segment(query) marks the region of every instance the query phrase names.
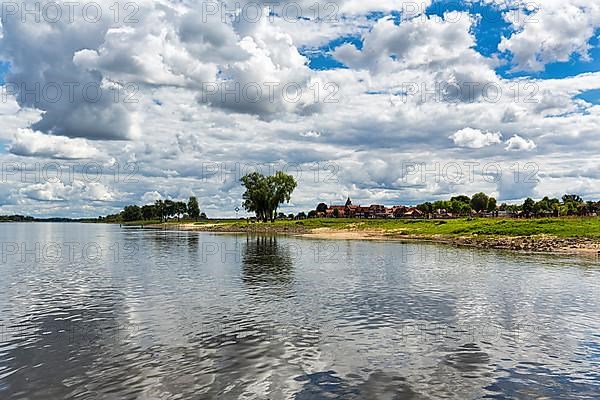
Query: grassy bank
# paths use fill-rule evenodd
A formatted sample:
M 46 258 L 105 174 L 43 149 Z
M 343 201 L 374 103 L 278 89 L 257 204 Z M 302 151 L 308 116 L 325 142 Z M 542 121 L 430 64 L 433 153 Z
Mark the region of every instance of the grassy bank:
M 330 239 L 383 240 L 426 240 L 473 247 L 507 249 L 523 251 L 561 253 L 585 253 L 596 256 L 600 254 L 600 218 L 511 219 L 469 218 L 446 220 L 381 220 L 335 219 L 312 219 L 297 221 L 280 220 L 273 223 L 250 223 L 238 220 L 208 220 L 200 222 L 175 222 L 152 224 L 147 221 L 142 224 L 147 228 L 206 231 L 213 232 L 245 232 L 267 234 L 279 233 L 311 236 L 315 238 Z M 131 224 L 140 225 L 142 221 Z
M 354 231 L 378 231 L 395 235 L 464 237 L 473 236 L 498 236 L 515 237 L 544 235 L 562 238 L 600 238 L 600 218 L 591 218 L 513 219 L 468 218 L 445 220 L 371 220 L 349 219 L 326 219 L 322 218 L 297 221 L 280 220 L 273 223 L 248 223 L 244 221 L 232 220 L 208 220 L 192 224 L 200 230 L 204 229 L 217 231 L 221 230 L 262 231 L 269 230 L 274 232 L 299 231 L 312 231 L 316 229 L 330 228 L 331 230 Z M 184 223 L 171 222 L 166 225 L 176 225 Z
M 139 221 L 131 221 L 119 223 L 122 225 L 127 226 L 136 226 L 157 224 L 161 224 L 161 221 L 159 220 L 141 220 Z

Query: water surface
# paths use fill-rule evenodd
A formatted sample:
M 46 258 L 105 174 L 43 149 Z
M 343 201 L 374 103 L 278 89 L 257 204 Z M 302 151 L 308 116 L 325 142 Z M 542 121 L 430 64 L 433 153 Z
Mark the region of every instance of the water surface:
M 537 399 L 542 398 L 593 399 L 600 393 L 600 272 L 596 260 L 457 248 L 442 245 L 388 242 L 327 241 L 278 236 L 256 236 L 128 229 L 113 225 L 69 224 L 0 224 L 1 251 L 0 300 L 0 399 L 437 399 Z

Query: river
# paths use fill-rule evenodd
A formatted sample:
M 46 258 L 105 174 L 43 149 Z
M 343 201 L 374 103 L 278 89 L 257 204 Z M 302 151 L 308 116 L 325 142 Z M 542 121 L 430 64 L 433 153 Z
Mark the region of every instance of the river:
M 0 225 L 2 272 L 0 282 L 0 399 L 291 399 L 537 399 L 541 398 L 592 399 L 600 393 L 600 269 L 596 259 L 459 248 L 437 244 L 364 241 L 318 240 L 287 236 L 264 236 L 133 229 L 104 224 L 6 223 Z

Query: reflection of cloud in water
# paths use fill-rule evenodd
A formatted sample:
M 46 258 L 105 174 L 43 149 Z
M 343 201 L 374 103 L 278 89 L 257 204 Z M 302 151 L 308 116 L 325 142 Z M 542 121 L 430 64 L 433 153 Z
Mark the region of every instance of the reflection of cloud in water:
M 142 369 L 149 356 L 133 346 L 130 337 L 136 334 L 137 327 L 129 326 L 129 330 L 119 316 L 122 312 L 123 299 L 116 296 L 114 291 L 104 291 L 93 289 L 90 297 L 80 298 L 56 295 L 52 300 L 54 306 L 49 308 L 46 300 L 32 305 L 29 314 L 20 319 L 17 324 L 5 328 L 11 335 L 2 345 L 0 372 L 4 376 L 0 385 L 0 396 L 4 390 L 10 393 L 29 393 L 28 399 L 74 398 L 90 391 L 100 394 L 119 393 L 125 398 L 143 389 Z M 115 362 L 124 353 L 134 361 L 123 364 Z
M 407 382 L 405 378 L 387 373 L 383 371 L 378 371 L 372 372 L 364 381 L 361 376 L 353 375 L 349 375 L 344 379 L 338 376 L 335 371 L 329 370 L 330 371 L 317 372 L 296 377 L 295 379 L 300 382 L 305 382 L 302 388 L 294 397 L 295 400 L 306 400 L 336 398 L 351 399 L 382 399 L 403 400 L 422 399 L 426 398 L 425 396 L 415 393 Z
M 465 373 L 465 376 L 476 375 L 475 373 L 481 371 L 486 371 L 485 366 L 489 363 L 490 359 L 489 355 L 481 350 L 477 344 L 473 343 L 467 343 L 452 351 L 443 358 L 443 362 L 451 366 L 461 372 Z
M 545 398 L 550 399 L 566 398 L 596 399 L 600 390 L 598 382 L 598 371 L 590 371 L 580 376 L 574 376 L 568 372 L 557 371 L 537 363 L 522 362 L 513 368 L 498 368 L 495 372 L 498 376 L 493 383 L 484 388 L 491 393 L 488 398 L 504 399 L 508 398 L 515 399 L 538 399 Z

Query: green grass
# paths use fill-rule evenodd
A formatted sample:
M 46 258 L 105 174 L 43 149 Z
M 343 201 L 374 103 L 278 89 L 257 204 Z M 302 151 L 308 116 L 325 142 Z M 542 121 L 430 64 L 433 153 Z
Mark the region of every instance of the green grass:
M 147 225 L 152 224 L 159 224 L 162 222 L 158 220 L 141 220 L 139 221 L 135 221 L 121 222 L 122 225 L 129 226 Z
M 323 228 L 365 230 L 380 230 L 389 231 L 390 234 L 409 235 L 477 236 L 522 236 L 545 235 L 560 237 L 600 237 L 600 218 L 594 218 L 507 219 L 477 218 L 466 218 L 446 220 L 375 220 L 353 219 L 329 219 L 320 218 L 298 221 L 290 221 L 284 220 L 275 222 L 274 228 L 288 226 L 300 225 L 308 229 Z M 221 221 L 212 220 L 208 223 L 218 223 L 244 226 L 248 223 L 231 220 Z
M 274 231 L 297 227 L 302 227 L 307 229 L 328 228 L 339 230 L 380 230 L 387 231 L 391 235 L 413 235 L 432 236 L 436 235 L 449 237 L 466 236 L 523 236 L 546 235 L 558 237 L 573 237 L 600 238 L 600 218 L 588 217 L 590 218 L 558 218 L 524 219 L 467 218 L 443 220 L 384 220 L 319 218 L 297 221 L 279 220 L 274 223 L 259 223 L 249 224 L 245 221 L 218 219 L 199 221 L 197 225 L 210 224 L 216 224 L 223 225 L 229 228 L 254 226 L 259 227 L 272 227 Z M 127 224 L 134 225 L 160 223 L 157 221 L 140 221 Z M 177 225 L 176 220 L 168 223 Z

